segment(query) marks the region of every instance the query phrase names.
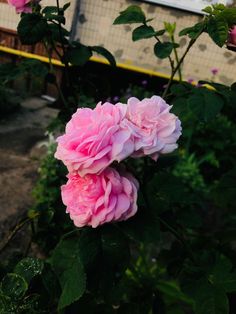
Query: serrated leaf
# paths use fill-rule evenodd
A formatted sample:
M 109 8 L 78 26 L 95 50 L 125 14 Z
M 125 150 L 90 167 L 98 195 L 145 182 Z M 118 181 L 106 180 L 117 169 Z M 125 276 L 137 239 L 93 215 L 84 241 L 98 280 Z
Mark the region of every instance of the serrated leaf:
M 79 254 L 78 239 L 76 238 L 70 238 L 66 239 L 62 239 L 56 247 L 53 252 L 50 262 L 59 280 L 62 289 L 62 293 L 59 300 L 59 310 L 67 306 L 80 299 L 84 292 L 86 287 L 86 275 L 84 271 L 84 268 L 81 262 Z
M 1 285 L 1 290 L 3 294 L 13 299 L 13 300 L 17 300 L 21 299 L 24 295 L 28 288 L 28 284 L 27 283 L 23 277 L 17 274 L 13 273 L 10 273 L 6 275 L 5 276 L 2 280 Z
M 47 22 L 40 15 L 33 13 L 29 14 L 27 14 L 23 15 L 18 25 L 17 30 L 19 36 L 22 44 L 31 45 L 41 41 L 47 34 L 48 30 Z
M 205 22 L 201 22 L 196 24 L 192 27 L 189 27 L 184 29 L 179 32 L 179 36 L 181 36 L 188 35 L 191 39 L 195 39 L 204 31 L 205 27 Z
M 224 101 L 222 97 L 209 90 L 205 89 L 203 90 L 199 90 L 197 91 L 188 98 L 188 104 L 189 108 L 193 113 L 195 115 L 200 119 L 206 121 L 212 120 L 219 113 L 222 108 L 224 104 Z
M 69 48 L 67 54 L 68 61 L 73 65 L 80 66 L 81 66 L 85 65 L 92 55 L 91 49 L 88 47 L 79 43 L 76 43 L 76 45 Z
M 140 7 L 135 5 L 131 5 L 125 10 L 120 12 L 120 14 L 115 20 L 113 23 L 114 24 L 125 24 L 140 23 L 144 23 L 146 18 L 144 13 Z
M 157 57 L 161 59 L 167 58 L 171 53 L 174 47 L 173 48 L 173 43 L 169 42 L 165 42 L 163 43 L 157 42 L 154 47 L 154 52 Z
M 68 265 L 70 267 L 63 273 L 64 279 L 64 283 L 62 289 L 62 293 L 60 297 L 59 302 L 58 309 L 62 309 L 80 299 L 80 298 L 83 294 L 85 292 L 86 286 L 86 276 L 84 272 L 83 266 L 79 259 L 75 260 L 72 264 Z
M 157 35 L 156 34 L 156 33 L 152 26 L 143 25 L 133 30 L 132 36 L 132 40 L 134 41 L 138 41 L 138 40 L 150 38 Z
M 91 49 L 97 53 L 101 55 L 107 59 L 111 66 L 115 67 L 116 66 L 116 62 L 114 57 L 108 50 L 103 47 L 99 46 L 92 46 Z
M 235 25 L 236 17 L 236 8 L 234 7 L 230 7 L 232 8 L 224 8 L 224 10 L 223 11 L 219 13 L 217 17 L 220 19 L 224 19 L 227 23 L 229 27 L 229 28 Z
M 212 40 L 220 47 L 222 47 L 225 43 L 228 37 L 228 32 L 229 30 L 227 22 L 223 19 L 217 18 L 210 18 L 207 24 L 207 31 Z
M 22 259 L 16 266 L 14 270 L 15 273 L 21 276 L 25 279 L 27 283 L 30 283 L 31 279 L 36 276 L 42 273 L 43 267 L 43 261 L 39 259 L 30 257 L 25 257 L 27 258 Z
M 204 12 L 209 14 L 213 13 L 211 12 L 213 11 L 211 6 L 209 6 L 205 7 L 203 10 L 202 8 L 202 12 Z

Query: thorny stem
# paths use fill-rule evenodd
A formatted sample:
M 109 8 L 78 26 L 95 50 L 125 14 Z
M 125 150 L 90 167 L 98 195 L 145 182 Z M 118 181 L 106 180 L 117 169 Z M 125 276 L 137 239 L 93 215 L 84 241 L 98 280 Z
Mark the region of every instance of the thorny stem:
M 178 71 L 184 60 L 187 54 L 196 41 L 199 36 L 197 38 L 193 39 L 191 39 L 184 53 L 176 66 L 172 71 L 170 78 L 164 91 L 162 95 L 162 98 L 165 98 L 175 75 L 177 71 Z

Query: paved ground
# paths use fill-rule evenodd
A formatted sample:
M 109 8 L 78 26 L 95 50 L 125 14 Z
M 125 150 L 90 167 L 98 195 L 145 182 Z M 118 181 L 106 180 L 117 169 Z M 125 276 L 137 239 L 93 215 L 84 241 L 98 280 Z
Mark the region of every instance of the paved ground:
M 47 107 L 44 100 L 37 98 L 32 98 L 22 102 L 22 108 L 16 113 L 0 121 L 0 242 L 12 226 L 17 222 L 22 214 L 29 209 L 33 202 L 32 195 L 32 189 L 37 178 L 37 170 L 40 164 L 40 160 L 45 153 L 46 148 L 41 145 L 45 138 L 45 129 L 53 117 L 57 116 L 57 111 Z

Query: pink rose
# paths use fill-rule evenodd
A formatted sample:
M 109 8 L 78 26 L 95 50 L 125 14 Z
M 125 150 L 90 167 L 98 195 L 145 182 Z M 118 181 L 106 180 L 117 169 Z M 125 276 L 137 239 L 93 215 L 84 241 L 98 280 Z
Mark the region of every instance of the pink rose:
M 124 118 L 126 113 L 126 105 L 120 104 L 113 105 L 107 102 L 103 104 L 99 103 L 94 110 L 87 108 L 78 109 L 66 126 L 66 133 L 57 139 L 58 145 L 55 157 L 63 161 L 68 168 L 68 171 L 78 173 L 81 177 L 89 173 L 99 173 L 114 161 L 120 162 L 134 152 L 134 145 L 131 136 L 131 131 L 124 122 Z
M 234 26 L 230 31 L 228 39 L 228 44 L 231 44 L 236 46 L 236 26 Z
M 31 13 L 32 11 L 32 9 L 30 5 L 30 0 L 8 0 L 8 3 L 13 6 L 15 7 L 17 13 L 23 13 L 21 12 L 27 13 Z
M 170 153 L 178 147 L 176 143 L 181 134 L 181 123 L 177 116 L 169 112 L 171 108 L 160 96 L 154 96 L 151 98 L 146 98 L 141 101 L 134 97 L 130 98 L 128 101 L 126 116 L 130 123 L 130 128 L 132 129 L 134 137 L 135 152 L 133 154 L 134 157 L 141 157 L 145 155 L 150 155 L 155 161 L 160 154 Z
M 126 220 L 134 215 L 137 211 L 137 194 L 138 184 L 137 180 L 128 173 L 120 174 L 115 170 L 111 168 L 107 168 L 98 175 L 94 174 L 87 174 L 86 176 L 82 177 L 77 174 L 68 174 L 68 182 L 61 187 L 63 203 L 67 206 L 67 210 L 76 227 L 82 227 L 87 225 L 95 228 L 100 225 L 113 221 L 117 221 Z

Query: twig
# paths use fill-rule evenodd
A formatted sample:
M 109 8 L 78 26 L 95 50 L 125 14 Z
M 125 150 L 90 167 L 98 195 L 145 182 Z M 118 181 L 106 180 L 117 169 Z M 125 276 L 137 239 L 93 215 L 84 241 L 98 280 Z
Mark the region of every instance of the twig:
M 5 248 L 17 232 L 26 224 L 34 219 L 40 215 L 38 213 L 33 216 L 34 217 L 29 217 L 25 219 L 24 219 L 19 223 L 15 225 L 12 231 L 8 233 L 0 244 L 0 252 L 5 249 Z
M 187 54 L 193 45 L 196 41 L 199 36 L 197 38 L 193 39 L 190 40 L 189 44 L 186 49 L 183 55 L 176 66 L 172 71 L 171 76 L 165 89 L 162 95 L 162 98 L 165 98 L 171 84 L 176 73 L 179 69 L 185 58 Z

